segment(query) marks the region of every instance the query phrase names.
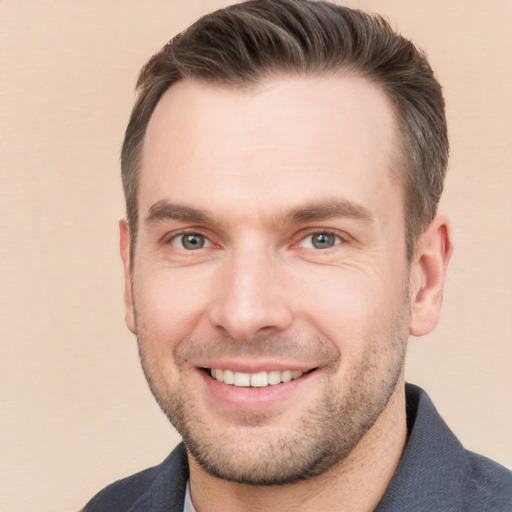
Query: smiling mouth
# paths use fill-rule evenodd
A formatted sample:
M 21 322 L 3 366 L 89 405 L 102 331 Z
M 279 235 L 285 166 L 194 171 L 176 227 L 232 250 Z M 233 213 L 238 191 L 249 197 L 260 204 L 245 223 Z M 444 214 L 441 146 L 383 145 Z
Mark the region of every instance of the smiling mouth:
M 259 387 L 259 388 L 281 384 L 300 378 L 301 376 L 314 370 L 312 369 L 306 372 L 289 370 L 281 371 L 263 371 L 255 373 L 236 372 L 236 371 L 211 368 L 207 370 L 212 378 L 222 383 L 239 387 Z

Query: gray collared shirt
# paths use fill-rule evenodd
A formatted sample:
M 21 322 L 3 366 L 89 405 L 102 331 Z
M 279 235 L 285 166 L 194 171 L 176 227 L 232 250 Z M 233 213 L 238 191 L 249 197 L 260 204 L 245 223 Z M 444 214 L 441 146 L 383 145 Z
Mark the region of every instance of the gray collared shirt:
M 409 438 L 399 466 L 375 512 L 512 512 L 512 472 L 489 459 L 465 450 L 438 414 L 427 394 L 416 386 L 406 385 L 406 401 Z M 187 453 L 182 442 L 161 464 L 108 486 L 88 503 L 82 512 L 181 512 L 185 510 L 186 492 L 189 475 Z

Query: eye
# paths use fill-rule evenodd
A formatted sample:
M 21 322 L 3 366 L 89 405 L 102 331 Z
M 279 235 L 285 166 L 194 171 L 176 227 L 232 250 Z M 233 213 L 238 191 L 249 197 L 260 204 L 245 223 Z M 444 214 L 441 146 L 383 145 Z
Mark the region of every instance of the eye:
M 301 243 L 301 246 L 305 248 L 312 248 L 321 250 L 331 248 L 341 243 L 341 239 L 337 236 L 332 233 L 326 232 L 319 232 L 306 236 Z
M 210 245 L 210 243 L 206 237 L 198 233 L 187 233 L 174 237 L 171 241 L 172 245 L 179 248 L 184 250 L 191 251 L 201 249 Z

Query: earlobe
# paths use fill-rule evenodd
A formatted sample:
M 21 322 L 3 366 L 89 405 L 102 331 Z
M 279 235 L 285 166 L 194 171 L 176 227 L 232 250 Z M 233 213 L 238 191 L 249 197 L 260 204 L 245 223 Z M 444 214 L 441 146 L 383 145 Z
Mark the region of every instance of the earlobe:
M 436 327 L 442 302 L 445 274 L 452 252 L 452 243 L 448 220 L 443 216 L 437 216 L 420 236 L 417 243 L 415 256 L 411 266 L 410 282 L 411 304 L 411 318 L 410 335 L 421 336 L 429 333 Z
M 133 295 L 132 281 L 131 254 L 130 230 L 126 218 L 119 221 L 120 239 L 120 251 L 124 269 L 124 276 L 125 284 L 124 291 L 125 313 L 125 320 L 128 327 L 135 334 L 135 321 Z

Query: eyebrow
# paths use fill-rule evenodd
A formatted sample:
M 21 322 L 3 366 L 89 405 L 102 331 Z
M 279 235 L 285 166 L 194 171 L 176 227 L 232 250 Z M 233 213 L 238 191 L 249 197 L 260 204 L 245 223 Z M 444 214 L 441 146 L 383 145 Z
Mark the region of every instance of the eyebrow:
M 284 225 L 326 220 L 337 218 L 349 218 L 368 222 L 372 222 L 374 218 L 371 212 L 363 206 L 347 200 L 331 199 L 317 200 L 295 207 L 288 211 L 275 216 L 276 224 L 284 224 Z M 174 203 L 165 200 L 161 200 L 151 206 L 148 214 L 145 220 L 146 224 L 154 224 L 164 220 L 174 220 L 188 222 L 194 222 L 208 224 L 214 224 L 213 217 L 204 210 Z
M 298 223 L 327 220 L 337 218 L 349 218 L 371 222 L 375 219 L 370 211 L 363 206 L 348 200 L 330 199 L 326 200 L 314 201 L 293 209 L 284 215 L 284 219 L 285 223 Z
M 211 217 L 203 210 L 190 207 L 169 202 L 165 200 L 161 200 L 151 206 L 148 214 L 145 220 L 146 224 L 154 224 L 164 220 L 175 220 L 189 222 L 212 223 Z

